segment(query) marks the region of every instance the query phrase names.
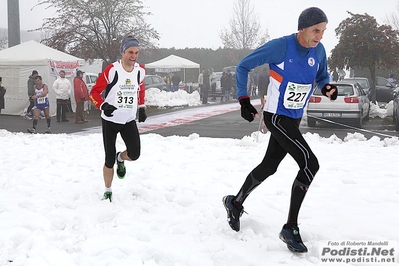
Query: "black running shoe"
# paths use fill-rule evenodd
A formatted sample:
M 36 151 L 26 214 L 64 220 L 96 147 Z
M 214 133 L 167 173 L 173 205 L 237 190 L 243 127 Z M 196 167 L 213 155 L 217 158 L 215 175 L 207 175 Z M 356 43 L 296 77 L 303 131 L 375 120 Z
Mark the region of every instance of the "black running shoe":
M 302 241 L 299 231 L 299 230 L 298 226 L 294 225 L 293 225 L 288 224 L 284 225 L 279 235 L 279 237 L 283 242 L 287 244 L 287 248 L 292 252 L 305 253 L 308 251 L 307 248 Z
M 234 198 L 236 198 L 232 195 L 228 195 L 224 197 L 223 198 L 223 203 L 227 212 L 227 220 L 230 226 L 233 230 L 238 231 L 240 230 L 240 223 L 239 219 L 243 213 L 244 212 L 244 208 L 242 206 L 238 206 L 238 204 L 234 204 Z
M 28 128 L 27 131 L 28 133 L 35 134 L 36 133 L 36 129 L 34 128 Z
M 125 177 L 126 173 L 126 169 L 124 165 L 124 162 L 120 162 L 118 161 L 118 157 L 120 153 L 119 151 L 116 155 L 117 170 L 116 170 L 118 178 L 121 179 L 123 179 Z

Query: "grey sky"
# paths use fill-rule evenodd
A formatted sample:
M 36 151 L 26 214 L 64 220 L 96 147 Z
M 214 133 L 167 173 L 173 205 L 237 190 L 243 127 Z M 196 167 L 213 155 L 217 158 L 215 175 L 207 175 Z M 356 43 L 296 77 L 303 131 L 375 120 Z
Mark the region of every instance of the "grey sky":
M 176 47 L 174 48 L 199 47 L 216 49 L 222 46 L 218 33 L 224 28 L 228 28 L 228 23 L 233 14 L 233 6 L 236 0 L 148 0 L 143 0 L 146 10 L 154 14 L 146 19 L 161 35 L 159 46 L 165 48 Z M 340 22 L 349 16 L 346 11 L 374 16 L 379 24 L 383 24 L 389 14 L 397 12 L 396 8 L 399 0 L 383 0 L 375 1 L 353 0 L 318 1 L 313 0 L 251 0 L 262 26 L 263 31 L 267 29 L 271 38 L 275 38 L 297 32 L 297 19 L 302 10 L 311 6 L 316 6 L 324 10 L 329 20 L 324 38 L 322 42 L 326 48 L 328 54 L 337 43 L 334 30 Z M 32 11 L 30 10 L 37 1 L 33 0 L 19 0 L 21 29 L 26 30 L 41 26 L 43 18 L 54 15 L 52 11 L 37 7 Z M 0 6 L 0 28 L 7 28 L 7 0 L 2 0 Z

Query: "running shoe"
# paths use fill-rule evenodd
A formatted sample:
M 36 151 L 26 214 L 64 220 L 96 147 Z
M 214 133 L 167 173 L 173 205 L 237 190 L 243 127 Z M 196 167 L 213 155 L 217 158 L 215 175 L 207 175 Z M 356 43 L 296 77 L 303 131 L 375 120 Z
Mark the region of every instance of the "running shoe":
M 107 200 L 108 198 L 111 203 L 112 201 L 112 192 L 104 192 L 104 194 L 102 200 Z
M 36 133 L 36 129 L 34 128 L 28 128 L 27 131 L 28 133 L 35 134 Z
M 51 129 L 49 126 L 45 131 L 46 134 L 50 134 L 51 133 Z
M 279 235 L 279 237 L 283 242 L 287 244 L 287 248 L 292 252 L 305 253 L 308 251 L 307 248 L 302 241 L 299 231 L 299 230 L 298 226 L 289 224 L 285 224 L 282 229 Z
M 243 206 L 239 206 L 239 202 L 234 202 L 235 197 L 232 195 L 228 195 L 224 197 L 223 198 L 223 203 L 225 208 L 227 212 L 227 220 L 231 228 L 235 231 L 239 231 L 240 229 L 240 223 L 239 219 L 242 215 L 244 211 L 244 210 Z
M 119 179 L 123 179 L 125 177 L 126 173 L 126 169 L 124 165 L 124 162 L 120 162 L 118 161 L 118 157 L 121 152 L 118 152 L 116 155 L 117 171 L 116 170 L 117 174 L 117 175 Z

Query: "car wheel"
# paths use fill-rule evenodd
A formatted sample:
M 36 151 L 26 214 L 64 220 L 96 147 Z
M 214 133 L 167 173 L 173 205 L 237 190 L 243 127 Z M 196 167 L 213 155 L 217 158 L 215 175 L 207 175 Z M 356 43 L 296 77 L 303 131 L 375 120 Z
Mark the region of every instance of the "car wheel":
M 315 127 L 316 125 L 316 119 L 312 118 L 309 118 L 308 116 L 307 123 L 308 127 Z

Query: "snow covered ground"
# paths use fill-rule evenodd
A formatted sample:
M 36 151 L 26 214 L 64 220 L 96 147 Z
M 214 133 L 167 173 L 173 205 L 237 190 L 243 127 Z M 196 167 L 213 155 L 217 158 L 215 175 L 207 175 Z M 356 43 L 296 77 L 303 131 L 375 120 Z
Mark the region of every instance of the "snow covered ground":
M 277 236 L 286 220 L 291 187 L 298 168 L 289 155 L 284 159 L 277 172 L 256 189 L 248 198 L 244 205 L 248 213 L 241 217 L 241 232 L 232 231 L 228 225 L 222 199 L 224 195 L 237 193 L 249 171 L 258 164 L 263 157 L 270 135 L 254 133 L 241 139 L 204 138 L 195 133 L 187 137 L 176 136 L 166 137 L 149 133 L 141 135 L 142 153 L 138 161 L 126 163 L 127 174 L 124 180 L 114 179 L 113 187 L 114 199 L 112 203 L 100 200 L 104 191 L 102 172 L 104 156 L 101 133 L 35 135 L 0 131 L 0 265 L 54 265 L 59 266 L 86 265 L 135 265 L 213 266 L 316 265 L 323 265 L 321 251 L 346 248 L 359 249 L 364 241 L 371 248 L 367 241 L 389 243 L 381 248 L 396 247 L 392 256 L 396 263 L 385 263 L 381 265 L 397 265 L 399 232 L 397 228 L 399 221 L 399 139 L 374 137 L 368 140 L 361 133 L 349 134 L 344 140 L 334 136 L 322 138 L 316 134 L 306 133 L 305 137 L 318 157 L 321 167 L 306 197 L 299 217 L 302 237 L 309 250 L 307 254 L 293 254 Z M 380 259 L 385 256 L 364 256 L 336 255 L 342 259 L 371 258 Z M 358 263 L 333 263 L 333 265 L 378 265 L 364 262 Z M 233 108 L 228 105 L 202 107 L 201 112 L 206 112 L 207 108 Z M 373 115 L 385 116 L 388 111 L 375 108 Z M 118 137 L 117 150 L 124 150 L 123 142 Z M 171 117 L 164 115 L 165 121 L 158 121 L 166 124 Z M 347 245 L 334 246 L 343 241 L 349 241 Z

